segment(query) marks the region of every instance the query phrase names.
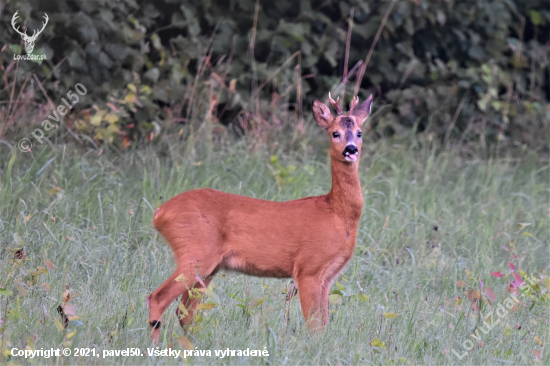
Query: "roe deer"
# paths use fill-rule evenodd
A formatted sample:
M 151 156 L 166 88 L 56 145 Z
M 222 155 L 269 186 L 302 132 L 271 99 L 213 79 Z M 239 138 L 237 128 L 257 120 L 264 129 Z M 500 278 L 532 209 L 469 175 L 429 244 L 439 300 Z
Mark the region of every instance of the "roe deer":
M 335 118 L 326 105 L 316 100 L 313 104 L 313 114 L 318 124 L 327 131 L 331 141 L 330 147 L 332 182 L 332 187 L 329 194 L 284 202 L 276 202 L 235 195 L 211 189 L 197 189 L 174 196 L 155 211 L 153 224 L 173 249 L 177 267 L 173 274 L 149 296 L 151 337 L 156 343 L 160 336 L 161 317 L 166 308 L 179 296 L 189 312 L 183 315 L 178 308 L 177 313 L 182 326 L 191 322 L 200 299 L 189 299 L 189 289 L 207 287 L 213 276 L 222 268 L 256 276 L 283 278 L 293 277 L 297 283 L 302 312 L 311 330 L 319 330 L 328 322 L 328 299 L 331 282 L 345 266 L 352 256 L 356 245 L 356 235 L 364 201 L 359 179 L 358 168 L 362 139 L 361 127 L 370 114 L 372 95 L 357 109 L 358 97 L 354 98 L 347 115 L 342 112 L 337 101 L 332 100 L 329 92 L 329 97 L 338 114 Z

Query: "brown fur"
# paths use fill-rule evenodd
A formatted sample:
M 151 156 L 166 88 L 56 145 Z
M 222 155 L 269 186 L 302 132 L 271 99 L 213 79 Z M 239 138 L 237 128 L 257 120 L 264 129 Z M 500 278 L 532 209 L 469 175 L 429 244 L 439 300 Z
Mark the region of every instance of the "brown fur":
M 150 296 L 150 319 L 152 337 L 156 342 L 160 335 L 160 327 L 155 326 L 170 303 L 182 294 L 181 301 L 190 313 L 181 319 L 182 326 L 191 322 L 199 299 L 189 299 L 188 289 L 203 287 L 197 276 L 204 280 L 204 285 L 208 285 L 215 273 L 221 269 L 233 270 L 255 276 L 283 278 L 293 277 L 297 282 L 303 314 L 312 329 L 319 329 L 328 322 L 328 299 L 331 282 L 344 267 L 352 256 L 355 248 L 357 230 L 363 204 L 363 200 L 358 173 L 361 140 L 357 135 L 370 110 L 371 96 L 358 111 L 348 116 L 334 117 L 326 105 L 316 100 L 313 107 L 315 119 L 329 134 L 331 141 L 331 153 L 332 190 L 324 196 L 309 197 L 287 202 L 274 202 L 245 197 L 209 189 L 199 189 L 186 192 L 174 197 L 157 209 L 153 223 L 172 248 L 177 265 L 175 272 Z M 354 143 L 359 149 L 358 159 L 354 162 L 347 162 L 342 153 L 349 141 L 345 135 L 346 129 L 353 132 Z M 185 281 L 174 281 L 181 273 L 185 276 Z M 341 133 L 339 138 L 331 137 L 334 131 Z M 345 118 L 346 122 L 341 124 L 339 120 Z

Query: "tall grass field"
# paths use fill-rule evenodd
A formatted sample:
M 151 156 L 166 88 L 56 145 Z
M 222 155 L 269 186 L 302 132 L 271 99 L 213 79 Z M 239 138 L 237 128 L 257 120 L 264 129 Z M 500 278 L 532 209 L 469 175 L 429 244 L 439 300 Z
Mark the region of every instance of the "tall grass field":
M 522 158 L 463 158 L 451 148 L 421 147 L 383 141 L 364 145 L 360 166 L 360 177 L 365 200 L 354 258 L 331 286 L 330 323 L 322 335 L 309 333 L 291 280 L 251 277 L 231 272 L 219 272 L 206 292 L 195 293 L 203 302 L 193 324 L 186 329 L 179 327 L 175 301 L 163 316 L 160 350 L 182 351 L 178 356 L 148 355 L 155 347 L 149 339 L 147 296 L 167 279 L 175 268 L 172 251 L 152 226 L 153 211 L 174 195 L 194 188 L 207 187 L 262 199 L 282 201 L 328 193 L 331 184 L 327 145 L 288 151 L 269 152 L 251 148 L 246 139 L 204 153 L 176 143 L 160 148 L 144 148 L 119 155 L 101 150 L 80 151 L 69 147 L 39 148 L 25 154 L 0 144 L 0 330 L 1 364 L 152 364 L 299 365 L 549 364 L 549 221 L 550 209 L 549 162 L 527 154 Z M 28 358 L 14 354 L 15 350 L 45 350 L 70 348 L 71 355 Z M 130 348 L 132 355 L 113 353 Z M 75 356 L 75 349 L 84 349 L 84 355 Z

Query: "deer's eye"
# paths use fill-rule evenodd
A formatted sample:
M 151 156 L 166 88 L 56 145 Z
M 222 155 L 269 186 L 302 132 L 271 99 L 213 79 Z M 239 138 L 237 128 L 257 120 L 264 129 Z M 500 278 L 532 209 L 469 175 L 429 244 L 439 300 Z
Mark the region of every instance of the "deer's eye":
M 340 134 L 337 132 L 333 132 L 332 136 L 334 137 L 332 138 L 336 138 L 340 137 Z
M 357 133 L 357 137 L 360 138 L 362 137 L 362 132 L 360 131 Z

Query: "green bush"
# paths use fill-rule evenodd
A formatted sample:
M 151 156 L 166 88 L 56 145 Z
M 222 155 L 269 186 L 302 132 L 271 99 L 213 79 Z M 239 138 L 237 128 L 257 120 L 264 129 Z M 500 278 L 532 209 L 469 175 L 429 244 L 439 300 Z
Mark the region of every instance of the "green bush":
M 84 84 L 89 93 L 63 122 L 74 134 L 95 142 L 112 142 L 126 146 L 139 139 L 153 140 L 161 134 L 184 127 L 187 134 L 202 131 L 210 138 L 226 134 L 228 126 L 258 136 L 259 141 L 268 141 L 271 133 L 290 126 L 300 134 L 306 130 L 302 116 L 309 111 L 312 99 L 326 99 L 328 90 L 351 101 L 358 72 L 352 73 L 344 92 L 343 71 L 364 60 L 389 7 L 394 6 L 383 28 L 361 83 L 359 95 L 363 98 L 374 92 L 377 96 L 376 111 L 371 121 L 380 136 L 399 134 L 413 128 L 434 137 L 488 143 L 492 141 L 548 147 L 546 138 L 550 123 L 550 97 L 549 64 L 550 4 L 543 0 L 496 0 L 492 1 L 414 0 L 381 1 L 370 0 L 257 2 L 252 0 L 215 0 L 200 2 L 168 0 L 141 3 L 134 0 L 106 1 L 21 0 L 6 2 L 0 12 L 0 31 L 0 76 L 3 81 L 0 97 L 2 103 L 0 136 L 11 136 L 39 125 L 52 109 L 40 88 L 39 80 L 55 107 L 76 82 Z M 37 41 L 34 53 L 48 55 L 44 62 L 14 61 L 14 54 L 25 54 L 21 39 L 11 27 L 11 18 L 17 10 L 22 28 L 39 29 L 44 11 L 50 21 Z M 347 67 L 346 44 L 351 12 L 353 16 Z M 69 136 L 66 129 L 58 129 L 58 137 Z

